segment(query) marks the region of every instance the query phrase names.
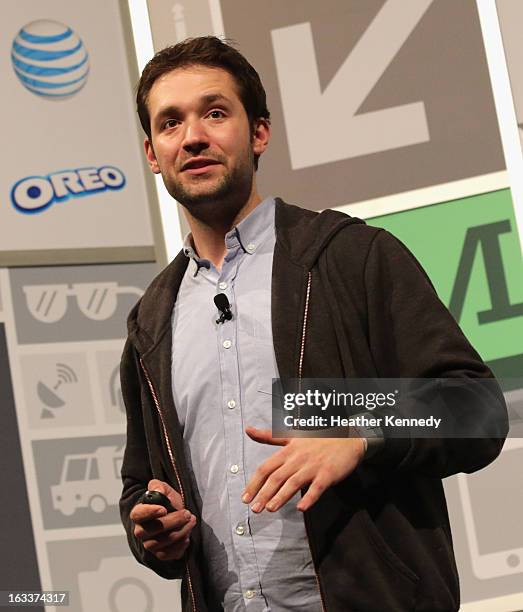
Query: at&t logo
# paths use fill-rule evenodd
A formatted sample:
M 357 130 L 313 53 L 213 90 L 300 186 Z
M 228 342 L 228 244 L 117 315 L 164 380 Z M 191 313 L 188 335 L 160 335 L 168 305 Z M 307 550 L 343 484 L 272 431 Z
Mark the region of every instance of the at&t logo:
M 118 190 L 123 188 L 126 182 L 123 172 L 114 166 L 104 166 L 99 168 L 91 167 L 56 172 L 45 176 L 32 176 L 26 177 L 16 182 L 11 191 L 11 202 L 18 211 L 27 214 L 41 213 L 56 202 L 61 202 L 71 198 L 86 196 L 102 192 L 106 190 Z
M 12 44 L 11 58 L 14 71 L 25 88 L 33 93 L 51 100 L 63 99 L 72 96 L 84 86 L 87 80 L 89 69 L 88 53 L 81 39 L 71 28 L 59 22 L 48 20 L 38 20 L 25 25 L 18 33 Z

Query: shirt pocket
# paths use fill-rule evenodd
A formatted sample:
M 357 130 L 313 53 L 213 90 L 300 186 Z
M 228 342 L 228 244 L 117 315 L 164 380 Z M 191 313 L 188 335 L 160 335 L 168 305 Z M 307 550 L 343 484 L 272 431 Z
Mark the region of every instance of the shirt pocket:
M 272 379 L 279 377 L 276 363 L 271 329 L 257 321 L 244 321 L 239 326 L 240 342 L 240 375 L 244 381 L 258 392 L 270 396 L 272 395 Z

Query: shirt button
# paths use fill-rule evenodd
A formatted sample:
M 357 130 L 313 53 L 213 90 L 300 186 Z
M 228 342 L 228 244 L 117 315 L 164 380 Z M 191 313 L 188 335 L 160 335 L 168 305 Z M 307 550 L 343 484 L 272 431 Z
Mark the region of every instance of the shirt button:
M 232 346 L 232 342 L 229 340 L 225 340 L 223 343 L 223 347 L 226 349 L 228 349 Z
M 238 473 L 239 469 L 239 466 L 235 464 L 234 464 L 230 466 L 230 471 L 234 474 Z
M 229 409 L 234 409 L 236 407 L 236 403 L 234 399 L 233 401 L 232 399 L 228 401 L 227 405 Z
M 242 525 L 240 524 L 236 526 L 235 530 L 236 534 L 240 536 L 244 535 L 245 531 L 245 527 Z
M 248 599 L 252 599 L 255 595 L 256 594 L 254 590 L 247 590 L 245 593 L 245 597 Z
M 224 290 L 226 289 L 228 285 L 227 286 L 227 282 L 220 282 L 218 286 L 220 288 L 218 289 Z
M 246 248 L 248 250 L 246 251 L 253 252 L 255 250 L 256 246 L 254 243 L 249 243 Z

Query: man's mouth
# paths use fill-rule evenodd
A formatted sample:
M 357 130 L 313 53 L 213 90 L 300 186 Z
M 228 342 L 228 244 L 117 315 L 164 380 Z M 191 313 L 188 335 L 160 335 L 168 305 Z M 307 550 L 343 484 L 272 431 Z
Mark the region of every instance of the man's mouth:
M 221 162 L 213 159 L 200 157 L 196 157 L 189 160 L 183 164 L 182 168 L 182 172 L 188 172 L 192 174 L 198 174 L 206 172 L 210 169 L 211 166 L 217 165 Z

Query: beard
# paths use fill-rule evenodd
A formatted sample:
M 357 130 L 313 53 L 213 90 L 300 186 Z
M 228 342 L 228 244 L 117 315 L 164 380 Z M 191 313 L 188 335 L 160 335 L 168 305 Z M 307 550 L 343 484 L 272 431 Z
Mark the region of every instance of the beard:
M 176 181 L 164 176 L 164 183 L 170 195 L 190 212 L 193 217 L 206 224 L 212 225 L 216 223 L 226 224 L 232 221 L 247 202 L 252 189 L 254 173 L 254 156 L 249 148 L 249 154 L 243 157 L 243 161 L 224 173 L 220 178 L 212 180 L 203 175 L 192 177 L 189 185 L 181 181 Z M 219 158 L 213 158 L 221 162 Z

